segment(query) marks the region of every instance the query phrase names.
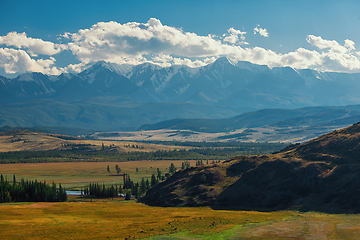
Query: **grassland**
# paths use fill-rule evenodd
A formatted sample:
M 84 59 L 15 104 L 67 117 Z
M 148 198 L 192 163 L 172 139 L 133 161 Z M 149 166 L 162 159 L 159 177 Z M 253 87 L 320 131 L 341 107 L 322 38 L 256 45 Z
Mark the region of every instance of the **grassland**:
M 0 225 L 1 239 L 117 239 L 132 239 L 136 238 L 165 239 L 270 239 L 360 239 L 360 215 L 332 215 L 320 213 L 303 213 L 288 211 L 267 212 L 245 211 L 214 210 L 208 207 L 192 208 L 170 208 L 152 207 L 133 202 L 115 201 L 105 201 L 81 202 L 76 201 L 61 203 L 34 203 L 0 204 Z
M 244 211 L 240 210 L 213 209 L 209 207 L 185 208 L 172 208 L 152 207 L 133 201 L 125 201 L 119 197 L 113 200 L 107 199 L 93 199 L 70 196 L 70 201 L 59 203 L 14 203 L 0 204 L 0 239 L 135 239 L 238 239 L 360 239 L 360 215 L 350 214 L 329 214 L 313 212 L 280 211 L 270 212 Z M 122 176 L 116 174 L 115 167 L 116 163 L 122 169 L 121 173 L 128 173 L 135 183 L 143 177 L 148 179 L 158 168 L 166 174 L 171 163 L 180 168 L 182 161 L 174 161 L 158 161 L 92 162 L 23 163 L 0 165 L 0 173 L 11 179 L 14 173 L 18 178 L 44 180 L 48 183 L 54 182 L 60 183 L 69 190 L 81 188 L 91 182 L 96 182 L 108 184 L 122 184 Z M 34 139 L 24 140 L 22 135 L 16 136 L 7 140 L 11 144 L 21 144 L 25 145 Z M 74 139 L 63 139 L 56 137 L 60 141 L 85 141 Z M 46 145 L 51 139 L 42 144 L 38 141 L 37 146 Z M 100 140 L 95 148 L 103 148 Z M 105 168 L 110 165 L 110 174 Z M 190 161 L 193 167 L 196 161 Z
M 100 150 L 104 144 L 106 148 L 111 145 L 115 148 L 120 152 L 138 151 L 143 152 L 150 152 L 154 151 L 163 150 L 170 151 L 176 149 L 191 149 L 188 147 L 184 147 L 164 145 L 160 145 L 145 143 L 138 143 L 126 141 L 105 141 L 89 140 L 73 137 L 63 135 L 44 133 L 25 130 L 17 130 L 13 131 L 7 132 L 0 134 L 0 152 L 19 151 L 38 151 L 59 150 L 63 150 L 67 149 L 73 145 L 89 145 L 92 149 L 96 150 Z M 138 148 L 132 148 L 131 145 L 138 145 Z M 70 146 L 63 146 L 68 145 Z
M 348 125 L 336 126 L 331 125 L 329 126 L 322 126 L 322 128 L 305 126 L 281 127 L 268 126 L 236 129 L 232 131 L 225 132 L 222 130 L 211 132 L 202 132 L 191 130 L 162 129 L 156 130 L 131 131 L 127 132 L 111 132 L 107 134 L 98 132 L 87 135 L 100 140 L 113 140 L 136 141 L 195 141 L 200 142 L 204 141 L 208 142 L 215 141 L 225 142 L 229 141 L 246 142 L 267 142 L 276 143 L 280 142 L 284 143 L 295 142 L 303 142 L 308 141 L 323 134 L 330 132 L 339 128 L 347 126 Z M 215 126 L 221 126 L 219 124 Z
M 48 183 L 60 183 L 68 190 L 73 189 L 75 190 L 88 185 L 91 182 L 105 183 L 106 185 L 115 184 L 123 184 L 123 180 L 122 173 L 128 173 L 133 181 L 137 182 L 141 181 L 141 178 L 151 178 L 152 173 L 156 173 L 158 167 L 163 173 L 167 173 L 171 163 L 174 163 L 175 167 L 180 168 L 182 161 L 174 161 L 160 160 L 158 161 L 139 161 L 117 162 L 69 162 L 47 163 L 30 163 L 8 164 L 0 164 L 0 173 L 2 174 L 10 180 L 14 174 L 19 181 L 22 178 L 32 180 L 45 181 Z M 118 165 L 121 169 L 120 175 L 116 175 L 115 166 Z M 195 161 L 189 161 L 191 166 L 195 166 Z M 107 172 L 107 164 L 110 168 L 110 173 Z M 136 172 L 136 168 L 138 168 L 138 172 Z
M 277 144 L 261 143 L 220 143 L 188 142 L 183 144 L 180 142 L 157 142 L 157 144 L 146 142 L 106 141 L 89 140 L 76 137 L 54 134 L 43 133 L 26 130 L 12 130 L 0 134 L 0 164 L 21 163 L 71 162 L 117 162 L 128 161 L 151 160 L 225 160 L 240 155 L 247 155 L 268 154 L 282 149 L 287 145 L 278 143 Z

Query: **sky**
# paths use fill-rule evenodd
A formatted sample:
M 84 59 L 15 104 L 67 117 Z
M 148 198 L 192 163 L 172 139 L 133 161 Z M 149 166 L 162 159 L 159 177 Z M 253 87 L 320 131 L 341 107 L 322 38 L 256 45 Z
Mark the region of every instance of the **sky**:
M 167 67 L 174 65 L 186 65 L 192 67 L 199 67 L 212 63 L 218 58 L 224 56 L 237 61 L 248 61 L 255 64 L 266 65 L 271 68 L 286 66 L 298 69 L 312 69 L 320 71 L 351 72 L 360 72 L 360 1 L 342 0 L 344 1 L 270 0 L 235 1 L 229 0 L 215 1 L 211 0 L 183 1 L 162 0 L 142 1 L 138 0 L 126 1 L 94 1 L 42 0 L 34 1 L 0 0 L 0 75 L 11 77 L 27 72 L 40 72 L 50 75 L 58 75 L 65 72 L 79 73 L 99 60 L 120 64 L 139 64 L 148 62 Z

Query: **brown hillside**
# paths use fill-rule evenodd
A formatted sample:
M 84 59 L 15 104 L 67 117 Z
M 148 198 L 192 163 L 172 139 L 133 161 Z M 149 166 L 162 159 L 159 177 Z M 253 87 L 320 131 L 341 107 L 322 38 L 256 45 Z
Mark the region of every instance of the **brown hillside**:
M 356 123 L 350 127 L 335 131 L 324 135 L 320 137 L 308 142 L 301 145 L 290 146 L 279 153 L 279 156 L 289 158 L 299 158 L 304 160 L 313 161 L 323 161 L 332 162 L 337 164 L 350 163 L 360 163 L 360 123 Z
M 219 164 L 198 167 L 180 171 L 173 176 L 149 190 L 143 201 L 148 204 L 162 206 L 193 206 L 210 205 L 214 207 L 260 210 L 271 210 L 288 209 L 311 210 L 341 213 L 360 213 L 360 163 L 357 152 L 359 149 L 360 123 L 320 137 L 302 145 L 296 145 L 283 150 L 279 153 L 268 156 L 238 157 Z M 202 175 L 207 176 L 204 181 Z

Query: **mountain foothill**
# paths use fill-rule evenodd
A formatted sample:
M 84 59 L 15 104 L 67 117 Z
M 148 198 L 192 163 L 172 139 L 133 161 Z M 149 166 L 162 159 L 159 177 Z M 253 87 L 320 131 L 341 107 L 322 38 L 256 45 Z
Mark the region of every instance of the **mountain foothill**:
M 360 177 L 359 173 L 360 169 L 360 122 L 349 127 L 329 133 L 306 143 L 292 145 L 273 155 L 236 157 L 218 164 L 199 166 L 179 171 L 170 178 L 160 183 L 148 191 L 142 201 L 148 204 L 158 206 L 211 206 L 216 209 L 231 209 L 264 211 L 292 209 L 303 211 L 319 211 L 331 213 L 360 213 Z

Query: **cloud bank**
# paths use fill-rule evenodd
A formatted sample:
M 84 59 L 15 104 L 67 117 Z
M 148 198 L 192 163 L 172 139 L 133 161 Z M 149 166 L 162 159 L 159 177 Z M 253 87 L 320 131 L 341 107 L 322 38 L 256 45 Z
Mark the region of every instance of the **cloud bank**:
M 294 51 L 284 54 L 260 47 L 246 47 L 249 43 L 245 41 L 247 32 L 231 28 L 221 36 L 210 35 L 202 36 L 190 32 L 186 32 L 179 28 L 163 25 L 159 19 L 151 18 L 145 23 L 130 22 L 122 24 L 113 21 L 109 22 L 100 22 L 87 29 L 81 29 L 77 32 L 73 33 L 66 32 L 60 36 L 59 40 L 66 40 L 66 44 L 57 43 L 29 37 L 24 33 L 11 32 L 4 36 L 0 36 L 0 67 L 4 68 L 6 73 L 17 73 L 29 71 L 41 72 L 47 74 L 57 75 L 63 72 L 80 72 L 88 65 L 101 60 L 119 64 L 138 64 L 149 62 L 165 67 L 173 65 L 186 65 L 190 67 L 200 67 L 215 61 L 219 56 L 225 56 L 238 61 L 247 61 L 272 67 L 288 66 L 301 69 L 308 68 L 324 71 L 360 72 L 360 52 L 356 50 L 354 42 L 346 38 L 343 45 L 333 40 L 324 40 L 320 36 L 308 35 L 304 41 L 314 46 L 316 50 L 311 50 L 304 48 L 299 48 Z M 56 60 L 62 51 L 69 51 L 79 60 L 80 64 L 70 64 L 63 68 L 56 67 Z M 267 30 L 262 28 L 258 25 L 254 30 L 254 34 L 259 34 L 265 37 L 269 36 Z

